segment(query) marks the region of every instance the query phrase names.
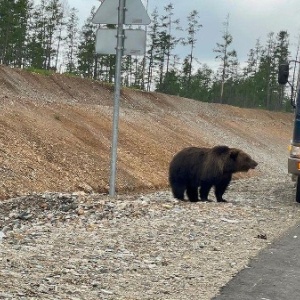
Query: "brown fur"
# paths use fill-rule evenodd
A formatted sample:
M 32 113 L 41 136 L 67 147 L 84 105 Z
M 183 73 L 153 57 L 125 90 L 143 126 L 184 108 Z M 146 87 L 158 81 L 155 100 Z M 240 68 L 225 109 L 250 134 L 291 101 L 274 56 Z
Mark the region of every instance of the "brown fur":
M 182 150 L 176 154 L 170 164 L 169 173 L 169 181 L 175 198 L 184 199 L 184 192 L 186 192 L 190 201 L 198 201 L 199 199 L 198 194 L 200 186 L 200 197 L 202 201 L 207 200 L 208 194 L 213 185 L 215 188 L 215 194 L 218 202 L 226 201 L 222 197 L 232 178 L 232 174 L 236 172 L 245 172 L 252 168 L 256 168 L 257 164 L 249 155 L 242 150 L 225 146 L 217 146 L 212 148 L 204 148 L 190 147 Z

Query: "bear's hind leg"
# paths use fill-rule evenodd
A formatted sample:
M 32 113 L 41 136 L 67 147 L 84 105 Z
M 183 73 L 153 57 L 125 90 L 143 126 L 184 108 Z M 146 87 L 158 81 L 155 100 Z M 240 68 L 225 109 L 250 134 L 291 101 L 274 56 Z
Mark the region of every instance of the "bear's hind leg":
M 171 187 L 173 188 L 172 189 L 173 197 L 179 200 L 184 200 L 184 196 L 185 186 L 181 185 L 175 185 Z
M 188 186 L 187 189 L 187 194 L 188 198 L 191 202 L 195 202 L 199 201 L 198 194 L 198 187 L 194 187 Z

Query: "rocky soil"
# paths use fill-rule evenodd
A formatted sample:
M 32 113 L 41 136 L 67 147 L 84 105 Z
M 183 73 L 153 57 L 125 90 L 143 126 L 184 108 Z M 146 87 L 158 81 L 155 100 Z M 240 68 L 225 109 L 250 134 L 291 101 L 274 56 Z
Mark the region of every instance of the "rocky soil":
M 294 185 L 287 173 L 287 146 L 292 133 L 293 115 L 204 103 L 155 93 L 147 93 L 126 89 L 122 91 L 118 156 L 117 197 L 111 198 L 107 196 L 108 185 L 113 91 L 111 87 L 89 80 L 64 77 L 60 75 L 44 76 L 4 67 L 0 67 L 0 204 L 0 299 L 202 299 L 210 299 L 264 247 L 298 222 L 299 208 L 294 199 Z M 257 169 L 246 174 L 238 174 L 225 195 L 229 203 L 193 203 L 177 201 L 170 194 L 167 179 L 168 162 L 177 151 L 188 145 L 211 146 L 222 144 L 244 149 L 260 164 Z
M 0 240 L 0 299 L 179 299 L 211 299 L 238 271 L 247 266 L 248 260 L 256 255 L 258 251 L 291 226 L 297 222 L 300 216 L 299 208 L 294 202 L 291 184 L 269 180 L 259 180 L 254 178 L 238 180 L 233 183 L 227 195 L 233 202 L 225 204 L 181 202 L 172 198 L 169 192 L 121 196 L 111 199 L 104 195 L 79 193 L 52 193 L 34 194 L 4 201 L 0 205 Z

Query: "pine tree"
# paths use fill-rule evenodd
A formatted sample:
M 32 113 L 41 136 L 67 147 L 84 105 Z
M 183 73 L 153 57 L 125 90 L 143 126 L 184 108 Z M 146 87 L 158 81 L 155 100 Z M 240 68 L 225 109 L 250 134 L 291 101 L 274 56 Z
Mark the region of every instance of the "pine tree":
M 62 22 L 64 15 L 62 4 L 59 0 L 49 0 L 49 3 L 45 6 L 46 18 L 46 22 L 45 27 L 46 31 L 45 38 L 45 55 L 44 68 L 49 70 L 50 69 L 52 60 L 56 57 L 57 51 L 55 45 L 55 40 L 56 34 L 60 32 L 60 27 L 61 29 Z
M 31 12 L 33 5 L 31 1 L 27 0 L 19 0 L 15 2 L 14 17 L 16 20 L 15 24 L 14 36 L 13 41 L 14 39 L 14 49 L 13 53 L 14 61 L 14 66 L 23 67 L 25 59 L 26 53 L 26 47 L 28 31 L 28 22 Z
M 190 52 L 188 56 L 187 56 L 184 61 L 183 72 L 186 78 L 185 82 L 186 81 L 185 87 L 188 91 L 190 88 L 190 84 L 192 73 L 192 67 L 194 58 L 194 54 L 195 44 L 197 40 L 196 37 L 197 32 L 199 31 L 202 26 L 199 22 L 199 15 L 198 11 L 194 10 L 189 14 L 188 19 L 187 38 L 183 41 L 183 45 L 189 45 L 190 47 Z
M 159 41 L 158 37 L 159 21 L 158 22 L 159 17 L 157 8 L 152 12 L 151 17 L 152 15 L 152 21 L 149 27 L 149 48 L 147 52 L 148 66 L 147 77 L 146 82 L 147 80 L 147 86 L 146 91 L 150 91 L 151 88 L 153 83 L 154 69 L 156 65 L 156 55 L 155 50 L 158 46 Z
M 180 95 L 181 87 L 180 75 L 178 73 L 174 68 L 166 73 L 163 79 L 162 85 L 164 88 L 163 92 L 167 94 L 174 95 Z
M 1 63 L 9 65 L 12 59 L 13 37 L 15 23 L 14 12 L 14 2 L 10 0 L 1 0 L 0 3 L 1 10 L 0 11 L 0 43 L 1 59 Z
M 77 15 L 78 11 L 77 9 L 73 8 L 72 8 L 69 13 L 68 20 L 66 26 L 67 33 L 65 41 L 66 51 L 67 62 L 66 69 L 68 73 L 74 73 L 77 67 L 76 58 L 78 46 L 78 37 L 79 31 L 78 27 L 79 19 Z
M 44 67 L 45 55 L 45 37 L 44 39 L 46 29 L 45 28 L 46 25 L 45 8 L 46 3 L 45 0 L 41 0 L 40 4 L 34 7 L 32 14 L 29 21 L 29 30 L 26 59 L 27 65 L 34 68 L 41 69 Z
M 188 90 L 184 89 L 184 96 L 190 98 L 206 102 L 210 102 L 210 92 L 212 84 L 212 78 L 213 72 L 206 64 L 202 64 L 198 69 L 195 74 L 192 74 L 190 78 L 190 89 Z
M 31 12 L 32 2 L 28 0 L 0 0 L 0 63 L 21 67 L 23 64 L 25 55 L 26 47 L 26 39 L 28 28 L 28 19 Z
M 259 79 L 263 85 L 261 99 L 265 100 L 264 101 L 262 106 L 268 109 L 272 109 L 272 100 L 271 102 L 272 94 L 272 89 L 275 84 L 277 84 L 277 68 L 275 60 L 275 45 L 274 32 L 270 32 L 268 35 L 267 43 L 263 50 L 260 62 L 259 69 Z
M 78 48 L 78 69 L 84 77 L 92 78 L 96 76 L 95 68 L 97 67 L 95 55 L 96 30 L 97 26 L 91 23 L 91 21 L 94 15 L 95 11 L 95 7 L 93 7 L 90 14 L 83 27 L 82 27 L 80 40 Z
M 172 18 L 174 14 L 173 12 L 174 8 L 173 4 L 171 3 L 165 7 L 164 8 L 167 13 L 167 15 L 163 17 L 168 21 L 162 26 L 165 26 L 167 30 L 166 41 L 167 39 L 166 48 L 166 73 L 170 72 L 169 71 L 170 61 L 172 54 L 172 50 L 174 49 L 181 39 L 180 38 L 176 38 L 173 34 L 173 26 L 174 24 L 177 31 L 181 29 L 179 25 L 180 23 L 179 19 L 177 19 L 173 20 Z
M 218 59 L 221 61 L 220 70 L 220 79 L 221 83 L 220 94 L 220 103 L 223 103 L 224 84 L 228 77 L 228 72 L 230 65 L 236 61 L 237 54 L 235 50 L 229 50 L 230 45 L 231 46 L 233 39 L 232 35 L 229 32 L 229 15 L 228 15 L 225 22 L 223 23 L 224 27 L 223 36 L 222 34 L 223 42 L 224 43 L 217 43 L 217 47 L 213 51 L 217 54 L 216 59 Z
M 285 63 L 288 61 L 289 53 L 289 36 L 287 32 L 288 31 L 281 31 L 277 34 L 276 47 L 275 52 L 274 54 L 277 67 L 278 66 L 283 63 Z M 277 102 L 274 98 L 275 103 L 274 104 L 275 109 L 280 110 L 283 108 L 285 99 L 284 98 L 284 85 L 278 85 L 277 83 Z
M 143 80 L 144 74 L 143 70 L 144 64 L 143 59 L 139 59 L 138 57 L 134 57 L 132 61 L 133 65 L 133 73 L 134 81 L 130 83 L 132 84 L 129 86 L 139 89 L 143 89 Z
M 174 7 L 171 3 L 164 8 L 167 14 L 162 16 L 161 16 L 157 34 L 158 36 L 157 42 L 155 50 L 155 55 L 154 57 L 157 62 L 158 68 L 158 77 L 157 82 L 156 89 L 162 92 L 164 91 L 166 82 L 165 83 L 164 77 L 169 72 L 170 62 L 173 55 L 172 52 L 181 39 L 176 38 L 173 34 L 175 24 L 175 30 L 182 30 L 179 26 L 179 19 L 173 20 L 173 13 Z
M 170 40 L 167 29 L 167 24 L 165 21 L 169 18 L 166 16 L 162 16 L 160 19 L 161 22 L 159 26 L 158 34 L 158 38 L 156 48 L 154 49 L 155 57 L 156 61 L 157 59 L 158 69 L 158 75 L 156 87 L 156 90 L 161 91 L 163 91 L 163 85 L 162 85 L 165 72 L 166 62 L 166 55 L 168 50 L 170 46 L 169 44 Z

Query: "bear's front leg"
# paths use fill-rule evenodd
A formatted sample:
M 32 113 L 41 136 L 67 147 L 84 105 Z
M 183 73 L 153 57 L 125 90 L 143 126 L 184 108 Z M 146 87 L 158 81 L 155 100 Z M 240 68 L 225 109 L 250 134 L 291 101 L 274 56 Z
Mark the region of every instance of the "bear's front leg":
M 188 186 L 186 191 L 187 193 L 188 198 L 191 202 L 195 202 L 199 201 L 198 194 L 198 187 Z
M 178 199 L 179 200 L 184 200 L 184 192 L 186 187 L 184 186 L 186 185 L 174 184 L 172 186 L 172 191 L 174 198 Z
M 208 197 L 210 190 L 212 186 L 212 184 L 202 182 L 201 184 L 200 193 L 200 197 L 201 201 L 206 201 L 211 202 L 208 199 Z
M 231 176 L 227 177 L 226 177 L 215 185 L 215 195 L 218 202 L 227 202 L 224 198 L 223 200 L 223 195 L 225 192 L 231 180 Z

